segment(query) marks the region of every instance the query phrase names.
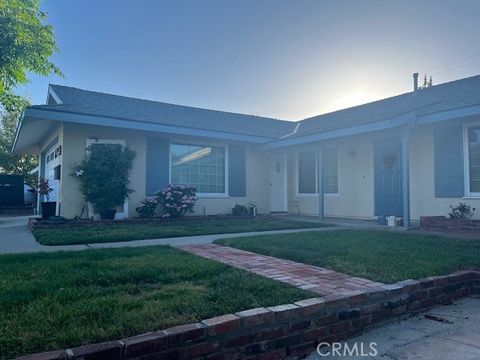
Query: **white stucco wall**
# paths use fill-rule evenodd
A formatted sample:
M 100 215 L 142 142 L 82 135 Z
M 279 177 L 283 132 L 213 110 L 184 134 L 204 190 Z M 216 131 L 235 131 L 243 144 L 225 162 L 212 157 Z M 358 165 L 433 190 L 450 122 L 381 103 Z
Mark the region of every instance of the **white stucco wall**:
M 135 209 L 145 197 L 146 151 L 145 134 L 138 132 L 106 127 L 81 125 L 69 123 L 65 123 L 63 134 L 63 152 L 62 183 L 63 199 L 61 209 L 61 215 L 68 218 L 80 215 L 84 206 L 85 208 L 83 216 L 90 216 L 93 214 L 88 214 L 88 208 L 79 190 L 79 183 L 76 177 L 72 176 L 74 166 L 78 164 L 84 157 L 86 153 L 86 139 L 91 138 L 106 139 L 125 140 L 126 145 L 136 153 L 130 177 L 130 187 L 136 191 L 129 196 L 128 204 L 129 216 L 136 216 Z
M 269 164 L 265 154 L 253 151 L 250 146 L 246 148 L 246 197 L 200 197 L 195 206 L 194 211 L 194 215 L 203 215 L 230 214 L 234 205 L 237 204 L 243 205 L 248 207 L 249 203 L 254 203 L 257 207 L 258 213 L 268 213 L 270 210 L 269 175 Z
M 372 139 L 369 137 L 351 137 L 353 138 L 339 140 L 335 142 L 325 143 L 325 146 L 337 146 L 338 156 L 339 190 L 338 195 L 325 194 L 325 216 L 336 217 L 365 218 L 369 219 L 373 217 L 374 209 L 372 155 Z M 313 215 L 318 215 L 318 199 L 317 195 L 301 195 L 297 194 L 298 185 L 297 180 L 297 160 L 296 149 L 289 154 L 289 159 L 288 163 L 289 169 L 288 179 L 289 189 L 289 212 Z
M 61 215 L 70 218 L 79 215 L 85 206 L 84 217 L 89 216 L 86 205 L 79 190 L 78 180 L 72 175 L 73 167 L 80 162 L 85 155 L 86 139 L 91 138 L 125 140 L 127 146 L 136 152 L 133 168 L 131 172 L 130 187 L 136 191 L 130 195 L 128 202 L 129 217 L 137 217 L 136 208 L 146 196 L 146 133 L 98 126 L 90 126 L 66 123 L 63 132 L 64 140 L 62 178 L 63 202 L 61 208 Z M 255 152 L 247 146 L 246 157 L 246 197 L 239 198 L 235 197 L 200 197 L 195 206 L 194 215 L 230 214 L 233 206 L 237 204 L 247 205 L 252 202 L 257 206 L 259 213 L 265 213 L 269 211 L 268 167 L 266 163 L 265 154 Z
M 458 205 L 459 202 L 464 202 L 478 209 L 474 217 L 480 220 L 480 199 L 469 199 L 461 197 L 457 198 L 439 198 L 435 197 L 434 160 L 434 151 L 433 126 L 425 126 L 421 127 L 417 127 L 412 135 L 410 153 L 410 198 L 411 220 L 419 220 L 420 216 L 427 216 L 440 215 L 447 216 L 450 210 L 449 205 Z

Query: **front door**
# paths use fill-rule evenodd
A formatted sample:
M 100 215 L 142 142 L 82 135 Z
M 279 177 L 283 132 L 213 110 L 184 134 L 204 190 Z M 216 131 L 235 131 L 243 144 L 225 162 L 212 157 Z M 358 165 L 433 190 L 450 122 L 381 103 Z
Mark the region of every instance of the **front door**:
M 380 216 L 403 216 L 402 179 L 402 147 L 400 137 L 393 137 L 377 140 L 374 145 L 374 160 L 375 204 L 375 215 Z
M 287 212 L 287 166 L 286 155 L 282 154 L 269 154 L 269 165 L 270 187 L 270 212 Z

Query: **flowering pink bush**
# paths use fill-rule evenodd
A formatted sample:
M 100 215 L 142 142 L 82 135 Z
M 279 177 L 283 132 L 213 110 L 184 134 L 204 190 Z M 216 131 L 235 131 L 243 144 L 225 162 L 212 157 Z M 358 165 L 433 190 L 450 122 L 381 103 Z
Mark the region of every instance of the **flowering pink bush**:
M 193 208 L 197 199 L 195 186 L 189 185 L 177 185 L 171 184 L 157 194 L 158 202 L 163 208 L 163 217 L 167 218 L 170 217 L 179 217 L 193 212 Z

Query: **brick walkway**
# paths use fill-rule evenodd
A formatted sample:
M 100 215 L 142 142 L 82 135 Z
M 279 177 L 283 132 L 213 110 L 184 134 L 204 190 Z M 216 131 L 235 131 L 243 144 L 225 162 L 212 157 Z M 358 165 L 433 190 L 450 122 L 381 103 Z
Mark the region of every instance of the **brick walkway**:
M 199 244 L 197 245 L 187 245 L 179 246 L 178 248 L 202 257 L 218 261 L 260 275 L 296 286 L 300 288 L 315 292 L 323 296 L 333 294 L 349 293 L 355 291 L 379 287 L 383 284 L 337 272 L 323 268 L 271 257 L 229 247 L 212 244 Z

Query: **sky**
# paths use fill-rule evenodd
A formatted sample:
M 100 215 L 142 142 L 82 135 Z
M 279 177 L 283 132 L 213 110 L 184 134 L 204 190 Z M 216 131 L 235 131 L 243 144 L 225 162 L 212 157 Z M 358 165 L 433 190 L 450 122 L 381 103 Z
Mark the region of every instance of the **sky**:
M 290 0 L 178 0 L 172 1 L 148 0 L 45 0 L 40 8 L 49 14 L 47 23 L 53 25 L 59 50 L 52 58 L 66 76 L 39 77 L 32 74 L 28 85 L 20 87 L 17 92 L 30 98 L 34 104 L 44 104 L 49 83 L 184 105 L 272 117 L 287 120 L 296 120 L 412 91 L 412 73 L 433 75 L 433 83 L 437 84 L 480 74 L 480 42 L 478 16 L 480 12 L 480 0 L 432 0 L 410 1 L 358 0 Z

